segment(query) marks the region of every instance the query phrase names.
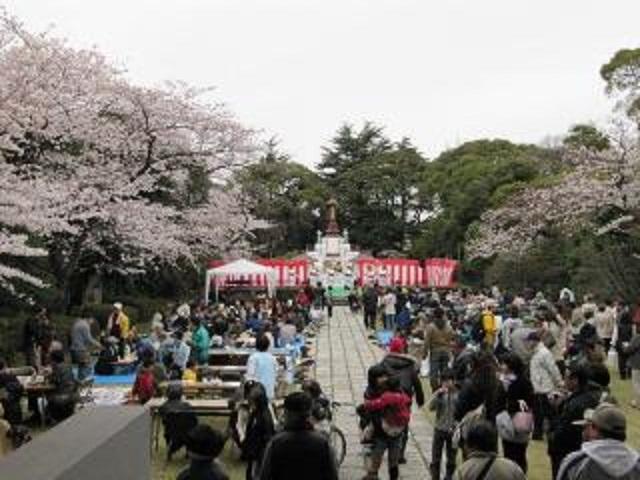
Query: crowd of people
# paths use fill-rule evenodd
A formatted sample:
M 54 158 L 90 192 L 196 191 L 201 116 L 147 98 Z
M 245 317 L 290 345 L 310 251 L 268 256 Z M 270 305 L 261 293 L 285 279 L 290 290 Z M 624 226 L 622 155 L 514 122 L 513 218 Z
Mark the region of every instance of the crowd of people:
M 387 451 L 390 479 L 398 478 L 398 467 L 402 463 L 412 396 L 420 407 L 424 402 L 423 392 L 410 378 L 411 373 L 428 371 L 432 396 L 427 405 L 435 414 L 431 467 L 432 478 L 481 479 L 524 479 L 528 470 L 527 452 L 530 441 L 545 441 L 551 465 L 550 478 L 561 480 L 587 479 L 640 478 L 640 458 L 637 452 L 626 444 L 626 418 L 610 388 L 611 377 L 607 363 L 615 362 L 620 380 L 632 380 L 633 399 L 629 404 L 637 409 L 640 398 L 640 307 L 609 299 L 597 304 L 590 294 L 580 304 L 568 288 L 552 299 L 530 291 L 517 295 L 494 288 L 485 292 L 456 291 L 443 292 L 370 287 L 364 289 L 361 302 L 365 328 L 375 330 L 378 322 L 394 333 L 385 360 L 369 369 L 369 384 L 359 414 L 366 420 L 375 406 L 384 405 L 385 409 L 368 437 L 367 421 L 363 421 L 363 444 L 371 443 L 366 479 L 377 479 L 382 456 Z M 391 366 L 398 364 L 397 356 L 406 360 L 402 376 Z M 384 426 L 394 422 L 398 427 L 395 431 Z M 502 457 L 497 457 L 499 439 L 502 446 Z M 462 451 L 461 462 L 457 460 L 458 450 Z
M 640 408 L 640 307 L 619 301 L 596 302 L 589 294 L 581 302 L 566 288 L 555 299 L 528 291 L 518 296 L 495 288 L 482 292 L 393 288 L 372 285 L 354 288 L 349 298 L 350 309 L 362 312 L 365 328 L 372 333 L 383 328 L 392 334 L 382 361 L 369 369 L 367 387 L 358 409 L 366 480 L 376 479 L 386 453 L 390 480 L 398 479 L 404 462 L 413 402 L 434 412 L 431 475 L 433 479 L 526 479 L 529 442 L 545 441 L 551 464 L 550 477 L 558 480 L 640 478 L 639 454 L 626 444 L 626 418 L 610 388 L 610 362 L 615 362 L 619 379 L 631 382 L 631 407 Z M 54 388 L 47 394 L 45 411 L 29 400 L 29 410 L 58 422 L 73 413 L 79 386 L 94 374 L 112 374 L 113 363 L 131 361 L 136 373 L 130 401 L 143 403 L 160 394 L 159 385 L 168 383 L 166 403 L 161 408 L 169 457 L 185 446 L 193 462 L 178 478 L 182 479 L 225 479 L 224 468 L 215 461 L 227 437 L 199 421 L 190 411 L 178 380 L 198 380 L 200 365 L 208 365 L 210 348 L 247 345 L 255 349 L 249 359 L 240 397 L 248 404 L 248 417 L 238 441 L 248 480 L 296 478 L 300 470 L 313 479 L 337 479 L 336 460 L 327 436 L 316 430 L 319 421 L 327 416 L 328 402 L 317 382 L 305 381 L 302 391 L 288 395 L 284 402 L 285 415 L 279 422 L 273 412 L 279 366 L 270 348 L 291 346 L 308 325 L 333 312 L 332 292 L 320 285 L 303 287 L 287 302 L 259 296 L 249 301 L 227 299 L 213 306 L 182 304 L 165 313 L 154 314 L 148 334 L 142 334 L 126 315 L 126 307 L 117 302 L 106 319 L 78 318 L 65 339 L 54 328 L 43 308 L 24 326 L 23 345 L 25 362 L 43 374 Z M 9 427 L 23 424 L 20 384 L 0 359 L 1 410 Z M 425 387 L 420 376 L 429 376 Z

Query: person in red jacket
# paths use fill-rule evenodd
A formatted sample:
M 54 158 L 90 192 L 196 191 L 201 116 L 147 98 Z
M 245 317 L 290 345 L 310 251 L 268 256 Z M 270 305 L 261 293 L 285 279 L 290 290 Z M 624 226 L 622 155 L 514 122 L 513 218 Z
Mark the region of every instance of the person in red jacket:
M 388 379 L 385 390 L 380 396 L 366 401 L 360 408 L 368 412 L 381 412 L 380 422 L 374 422 L 375 426 L 371 456 L 371 461 L 368 466 L 368 471 L 365 479 L 377 479 L 379 469 L 386 449 L 388 454 L 389 480 L 395 480 L 399 479 L 399 464 L 401 453 L 403 433 L 409 424 L 411 416 L 411 397 L 402 391 L 399 378 L 394 376 Z

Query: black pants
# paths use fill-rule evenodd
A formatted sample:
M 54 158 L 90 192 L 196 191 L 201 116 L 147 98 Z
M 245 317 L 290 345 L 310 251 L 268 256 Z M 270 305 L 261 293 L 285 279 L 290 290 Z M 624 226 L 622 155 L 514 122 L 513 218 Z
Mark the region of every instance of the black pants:
M 333 309 L 333 305 L 327 305 L 327 312 L 328 318 L 332 318 Z
M 502 442 L 503 447 L 503 451 L 504 457 L 514 462 L 519 465 L 522 470 L 526 475 L 527 471 L 527 460 L 526 453 L 528 445 L 527 443 L 515 443 L 504 440 Z
M 453 448 L 451 432 L 435 429 L 432 446 L 432 458 L 430 467 L 432 480 L 440 480 L 441 464 L 443 451 L 446 446 L 446 453 L 447 457 L 446 462 L 446 478 L 451 478 L 454 472 L 456 464 L 456 457 L 457 451 Z
M 364 312 L 364 323 L 366 328 L 375 328 L 376 315 L 376 311 L 369 311 L 365 309 Z
M 547 395 L 545 394 L 535 394 L 533 409 L 534 421 L 534 426 L 533 439 L 542 439 L 544 435 L 544 422 L 545 418 L 551 418 L 552 408 Z
M 618 356 L 617 354 L 618 367 L 620 379 L 625 380 L 630 378 L 631 373 L 627 363 L 629 356 L 622 351 L 622 349 L 617 350 Z

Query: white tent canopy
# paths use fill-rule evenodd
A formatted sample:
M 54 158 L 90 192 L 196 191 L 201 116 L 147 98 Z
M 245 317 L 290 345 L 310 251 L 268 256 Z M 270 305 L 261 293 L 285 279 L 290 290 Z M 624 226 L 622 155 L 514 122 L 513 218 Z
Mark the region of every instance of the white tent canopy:
M 275 269 L 244 259 L 240 259 L 226 264 L 220 267 L 209 269 L 206 273 L 205 296 L 205 302 L 209 304 L 210 286 L 212 280 L 229 276 L 235 276 L 264 275 L 266 279 L 266 285 L 269 296 L 273 296 L 275 290 L 277 274 Z M 215 291 L 217 301 L 218 291 L 218 282 L 216 282 Z

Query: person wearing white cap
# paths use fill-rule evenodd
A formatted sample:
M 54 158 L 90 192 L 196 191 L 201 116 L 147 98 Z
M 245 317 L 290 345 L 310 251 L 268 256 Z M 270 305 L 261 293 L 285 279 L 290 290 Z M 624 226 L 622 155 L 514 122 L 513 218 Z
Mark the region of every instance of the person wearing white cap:
M 573 423 L 583 426 L 583 442 L 581 450 L 574 452 L 565 458 L 561 466 L 556 480 L 640 480 L 640 454 L 625 444 L 626 436 L 626 419 L 622 410 L 614 404 L 602 403 L 594 409 L 587 409 L 584 414 L 584 419 Z

